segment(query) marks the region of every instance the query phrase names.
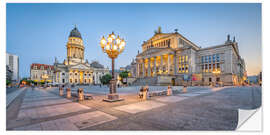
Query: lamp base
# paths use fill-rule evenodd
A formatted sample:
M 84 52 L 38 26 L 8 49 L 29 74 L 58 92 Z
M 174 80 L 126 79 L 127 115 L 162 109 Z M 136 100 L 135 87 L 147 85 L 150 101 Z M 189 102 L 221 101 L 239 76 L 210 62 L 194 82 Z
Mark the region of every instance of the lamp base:
M 124 99 L 119 97 L 119 95 L 114 93 L 115 94 L 109 94 L 107 99 L 103 99 L 103 101 L 108 102 L 112 102 L 123 101 Z

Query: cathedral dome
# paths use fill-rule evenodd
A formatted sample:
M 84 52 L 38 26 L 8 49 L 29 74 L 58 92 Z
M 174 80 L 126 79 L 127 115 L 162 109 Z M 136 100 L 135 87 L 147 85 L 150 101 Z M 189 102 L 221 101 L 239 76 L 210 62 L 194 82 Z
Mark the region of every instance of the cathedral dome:
M 82 39 L 81 34 L 78 30 L 76 26 L 70 33 L 69 37 L 76 37 Z

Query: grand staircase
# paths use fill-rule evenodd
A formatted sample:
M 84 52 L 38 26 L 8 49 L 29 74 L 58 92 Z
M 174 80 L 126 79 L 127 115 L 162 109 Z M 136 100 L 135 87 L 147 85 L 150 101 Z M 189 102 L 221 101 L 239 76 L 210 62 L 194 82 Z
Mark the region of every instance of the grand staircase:
M 152 86 L 157 84 L 157 77 L 146 77 L 144 78 L 138 78 L 131 84 L 133 85 L 140 86 L 151 85 Z

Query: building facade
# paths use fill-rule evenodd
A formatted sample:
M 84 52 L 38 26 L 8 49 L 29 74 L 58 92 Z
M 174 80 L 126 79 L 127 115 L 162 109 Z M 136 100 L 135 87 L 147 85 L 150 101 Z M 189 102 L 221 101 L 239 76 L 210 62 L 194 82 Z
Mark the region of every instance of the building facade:
M 81 34 L 78 30 L 76 26 L 70 33 L 67 44 L 66 43 L 67 54 L 67 58 L 61 63 L 55 58 L 54 66 L 55 72 L 54 79 L 53 79 L 55 83 L 62 84 L 68 84 L 66 83 L 73 84 L 91 84 L 100 83 L 98 78 L 100 75 L 99 73 L 109 72 L 109 69 L 104 68 L 100 68 L 92 67 L 90 63 L 86 60 L 84 58 L 84 46 Z
M 99 63 L 97 62 L 99 61 L 93 61 L 90 65 L 93 69 L 93 83 L 94 85 L 99 84 L 101 84 L 101 81 L 100 80 L 102 77 L 103 76 L 106 74 L 109 74 L 109 68 L 104 68 L 104 66 Z
M 246 72 L 245 65 L 244 61 L 239 54 L 238 45 L 234 37 L 233 42 L 228 34 L 227 39 L 224 44 L 203 48 L 199 47 L 195 44 L 177 32 L 177 28 L 174 33 L 162 33 L 160 27 L 155 33 L 153 37 L 148 40 L 143 42 L 142 47 L 142 52 L 136 56 L 136 80 L 134 83 L 138 85 L 140 84 L 157 85 L 182 85 L 187 82 L 190 85 L 207 85 L 215 83 L 221 83 L 225 85 L 236 85 L 240 84 L 243 80 L 244 76 Z
M 37 63 L 33 63 L 32 65 L 31 63 L 30 72 L 30 77 L 32 81 L 37 82 L 51 82 L 53 81 L 54 73 L 54 66 L 52 65 L 41 64 Z
M 14 82 L 19 82 L 20 78 L 19 77 L 19 57 L 16 55 L 8 53 L 6 53 L 6 64 L 12 72 L 11 81 Z

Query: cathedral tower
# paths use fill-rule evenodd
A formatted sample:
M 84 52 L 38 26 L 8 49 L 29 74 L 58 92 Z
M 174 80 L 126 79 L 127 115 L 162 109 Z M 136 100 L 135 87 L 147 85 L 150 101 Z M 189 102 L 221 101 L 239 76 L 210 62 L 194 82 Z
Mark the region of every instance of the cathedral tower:
M 84 61 L 84 48 L 83 41 L 81 35 L 76 26 L 75 26 L 70 33 L 66 47 L 67 47 L 67 64 L 70 65 L 70 64 L 72 65 L 78 63 L 83 63 Z

